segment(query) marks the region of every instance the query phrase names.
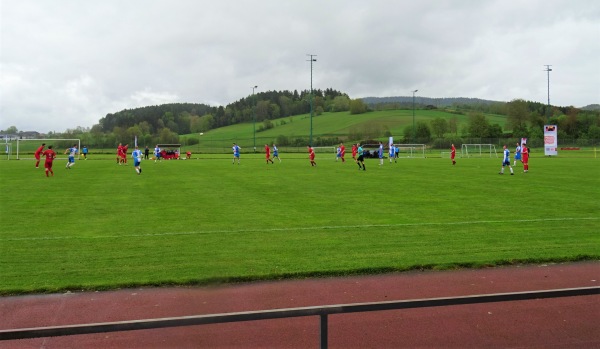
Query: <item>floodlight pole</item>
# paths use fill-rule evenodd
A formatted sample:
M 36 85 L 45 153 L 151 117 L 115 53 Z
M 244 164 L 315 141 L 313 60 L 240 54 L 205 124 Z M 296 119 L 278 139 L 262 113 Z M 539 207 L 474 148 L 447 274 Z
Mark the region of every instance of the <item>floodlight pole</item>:
M 313 114 L 313 93 L 312 80 L 313 66 L 313 62 L 314 62 L 318 61 L 312 57 L 314 57 L 318 56 L 311 54 L 307 54 L 307 56 L 310 56 L 310 70 L 311 74 L 310 91 L 310 134 L 309 145 L 312 146 L 313 144 L 312 140 L 313 128 L 313 120 L 312 122 Z
M 256 115 L 255 111 L 256 105 L 255 94 L 255 90 L 257 87 L 258 86 L 253 86 L 252 89 L 252 98 L 253 104 L 252 108 L 253 116 L 253 137 L 254 141 L 253 142 L 253 147 L 255 153 L 256 151 L 256 126 L 255 128 L 256 122 Z
M 416 136 L 415 119 L 415 93 L 419 91 L 418 90 L 414 90 L 412 91 L 413 97 L 413 126 L 412 133 L 413 137 L 412 142 L 414 145 Z
M 548 91 L 548 95 L 547 114 L 547 120 L 549 123 L 550 113 L 550 93 L 549 74 L 552 70 L 550 67 L 553 65 L 545 65 L 546 67 L 545 71 L 547 72 L 547 79 Z

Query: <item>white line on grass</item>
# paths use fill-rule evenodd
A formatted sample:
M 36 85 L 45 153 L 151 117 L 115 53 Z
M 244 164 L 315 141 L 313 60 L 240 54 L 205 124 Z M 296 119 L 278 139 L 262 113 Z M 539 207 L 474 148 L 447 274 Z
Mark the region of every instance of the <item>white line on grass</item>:
M 543 222 L 570 221 L 599 220 L 600 217 L 583 217 L 575 218 L 566 217 L 562 218 L 519 219 L 515 220 L 491 220 L 473 221 L 451 222 L 432 222 L 385 224 L 344 225 L 334 226 L 289 227 L 283 228 L 257 229 L 233 230 L 222 230 L 183 232 L 154 233 L 140 234 L 109 235 L 97 236 L 61 236 L 39 237 L 11 238 L 2 239 L 1 241 L 24 241 L 47 240 L 87 239 L 123 238 L 138 237 L 163 236 L 190 235 L 234 233 L 273 232 L 301 231 L 314 230 L 360 229 L 366 228 L 414 227 L 423 226 L 441 226 L 464 225 L 486 224 L 527 223 Z

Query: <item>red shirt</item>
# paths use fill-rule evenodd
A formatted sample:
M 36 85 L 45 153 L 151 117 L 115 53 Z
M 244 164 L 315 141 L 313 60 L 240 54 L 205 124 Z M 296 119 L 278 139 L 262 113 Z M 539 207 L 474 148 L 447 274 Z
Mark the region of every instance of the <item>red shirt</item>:
M 315 156 L 315 155 L 314 151 L 312 147 L 309 147 L 308 152 L 309 152 L 309 156 L 310 160 L 314 160 Z
M 36 151 L 35 153 L 35 157 L 38 158 L 39 158 L 40 154 L 43 152 L 44 146 L 40 146 Z
M 41 154 L 46 157 L 46 162 L 51 163 L 56 156 L 56 154 L 52 149 L 48 149 Z

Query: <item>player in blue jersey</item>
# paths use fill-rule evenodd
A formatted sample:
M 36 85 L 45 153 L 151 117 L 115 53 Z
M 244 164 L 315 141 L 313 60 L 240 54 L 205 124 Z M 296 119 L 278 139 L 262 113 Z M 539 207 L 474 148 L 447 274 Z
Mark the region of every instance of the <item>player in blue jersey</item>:
M 142 151 L 140 150 L 139 150 L 138 146 L 135 146 L 135 150 L 132 153 L 132 157 L 134 160 L 134 167 L 136 172 L 140 175 L 142 171 L 141 166 L 142 155 Z
M 157 144 L 154 150 L 155 162 L 156 163 L 158 159 L 160 162 L 161 158 L 161 150 L 159 146 Z
M 359 168 L 359 169 L 366 170 L 366 168 L 364 164 L 364 152 L 362 147 L 359 142 L 358 144 L 357 142 L 357 156 L 356 163 L 358 164 Z
M 379 164 L 380 166 L 383 165 L 383 161 L 384 153 L 383 143 L 381 142 L 379 142 L 378 154 L 379 160 Z
M 279 157 L 278 153 L 278 149 L 274 143 L 273 146 L 273 159 L 278 159 L 281 164 L 281 159 Z
M 521 147 L 518 142 L 517 144 L 516 142 L 516 149 L 515 153 L 514 162 L 513 166 L 517 166 L 516 165 L 517 160 L 521 161 Z
M 397 162 L 395 154 L 396 149 L 393 143 L 390 143 L 389 146 L 389 160 L 390 164 L 392 161 L 393 158 L 394 160 L 394 162 L 398 163 Z
M 233 153 L 233 159 L 232 164 L 236 164 L 235 163 L 236 158 L 238 162 L 238 166 L 240 163 L 240 150 L 241 148 L 235 143 L 234 142 L 232 147 Z
M 504 167 L 507 166 L 509 167 L 511 174 L 512 175 L 514 175 L 512 167 L 510 164 L 510 152 L 508 148 L 507 148 L 505 144 L 503 147 L 503 151 L 504 155 L 502 165 L 501 172 L 500 170 L 499 174 L 504 174 Z
M 73 147 L 69 148 L 65 151 L 65 154 L 68 154 L 68 161 L 66 167 L 66 169 L 70 169 L 75 163 L 75 155 L 78 153 L 77 144 L 74 144 Z

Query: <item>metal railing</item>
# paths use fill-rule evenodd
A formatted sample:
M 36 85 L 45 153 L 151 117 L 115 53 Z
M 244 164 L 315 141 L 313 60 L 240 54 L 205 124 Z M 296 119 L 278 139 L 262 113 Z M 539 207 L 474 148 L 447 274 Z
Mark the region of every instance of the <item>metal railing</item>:
M 405 309 L 446 306 L 501 302 L 592 295 L 600 295 L 600 286 L 589 287 L 573 288 L 507 293 L 421 299 L 380 302 L 346 304 L 254 311 L 190 316 L 139 320 L 71 325 L 31 328 L 0 330 L 0 340 L 11 340 L 44 337 L 76 335 L 174 327 L 261 320 L 311 316 L 320 316 L 320 348 L 328 348 L 328 315 L 362 312 Z

